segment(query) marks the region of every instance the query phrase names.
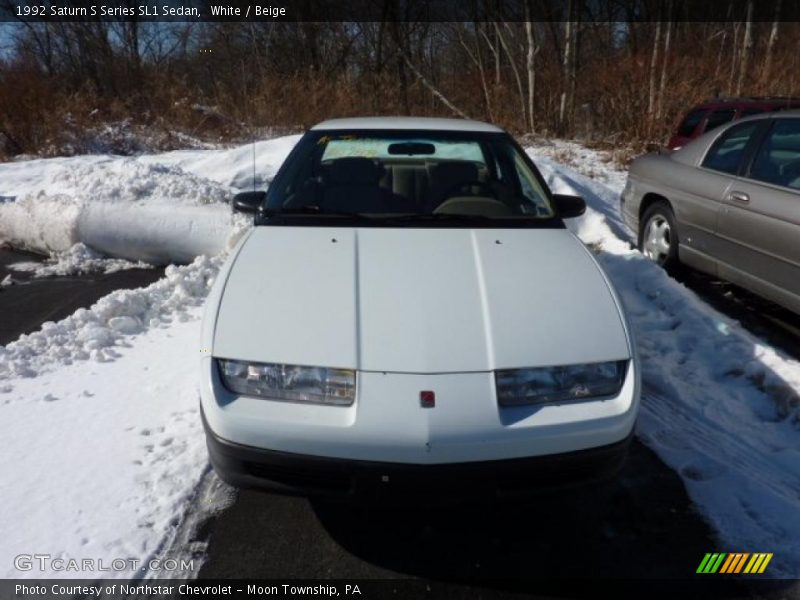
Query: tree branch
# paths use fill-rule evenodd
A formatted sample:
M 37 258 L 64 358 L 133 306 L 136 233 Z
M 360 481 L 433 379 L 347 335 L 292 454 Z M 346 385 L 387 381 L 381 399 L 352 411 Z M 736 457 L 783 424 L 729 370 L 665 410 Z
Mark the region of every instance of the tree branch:
M 471 118 L 466 113 L 457 107 L 440 91 L 427 80 L 424 76 L 413 64 L 405 53 L 401 52 L 400 54 L 407 66 L 422 84 L 437 98 L 453 112 L 462 118 L 467 119 Z

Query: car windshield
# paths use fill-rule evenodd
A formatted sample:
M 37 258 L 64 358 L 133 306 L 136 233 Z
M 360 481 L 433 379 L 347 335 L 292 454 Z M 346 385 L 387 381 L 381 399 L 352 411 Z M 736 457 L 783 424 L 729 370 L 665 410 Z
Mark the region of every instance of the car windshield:
M 268 189 L 265 209 L 267 214 L 288 214 L 341 216 L 348 215 L 398 220 L 503 219 L 546 220 L 555 217 L 543 180 L 530 162 L 508 134 L 479 132 L 390 130 L 312 131 L 304 135 Z

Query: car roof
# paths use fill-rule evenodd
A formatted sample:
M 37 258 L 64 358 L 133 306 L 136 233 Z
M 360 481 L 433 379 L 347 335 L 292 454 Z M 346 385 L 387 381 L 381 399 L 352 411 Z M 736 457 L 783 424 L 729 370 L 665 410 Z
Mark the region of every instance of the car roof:
M 800 109 L 795 108 L 769 112 L 763 112 L 747 116 L 740 119 L 724 123 L 725 128 L 742 122 L 766 119 L 795 118 L 800 117 Z
M 765 114 L 764 116 L 771 118 L 795 118 L 800 117 L 800 109 L 794 108 L 778 112 Z
M 312 127 L 311 130 L 353 130 L 364 129 L 387 130 L 428 130 L 482 132 L 504 132 L 501 128 L 484 122 L 462 119 L 392 116 L 390 117 L 366 117 L 333 119 L 322 122 Z
M 726 98 L 712 99 L 694 106 L 690 111 L 701 110 L 731 108 L 745 108 L 749 106 L 756 107 L 773 107 L 777 108 L 789 106 L 800 106 L 800 98 L 786 97 L 765 97 L 761 98 Z
M 773 119 L 800 118 L 800 109 L 791 109 L 778 112 L 769 112 L 761 113 L 725 123 L 724 125 L 691 140 L 679 149 L 673 152 L 671 156 L 679 162 L 689 165 L 696 165 L 701 160 L 712 143 L 727 130 L 735 126 L 746 122 Z

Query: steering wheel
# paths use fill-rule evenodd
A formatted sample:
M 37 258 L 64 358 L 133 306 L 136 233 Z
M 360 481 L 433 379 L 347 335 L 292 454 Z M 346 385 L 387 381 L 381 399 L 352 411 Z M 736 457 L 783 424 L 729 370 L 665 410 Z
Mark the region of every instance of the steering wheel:
M 448 188 L 441 196 L 442 202 L 456 195 L 455 192 L 459 191 L 463 192 L 463 188 L 469 187 L 472 188 L 479 188 L 479 192 L 489 192 L 489 194 L 492 198 L 496 198 L 496 190 L 488 182 L 477 180 L 462 182 Z M 469 196 L 480 196 L 485 195 L 480 193 L 474 193 L 470 190 Z

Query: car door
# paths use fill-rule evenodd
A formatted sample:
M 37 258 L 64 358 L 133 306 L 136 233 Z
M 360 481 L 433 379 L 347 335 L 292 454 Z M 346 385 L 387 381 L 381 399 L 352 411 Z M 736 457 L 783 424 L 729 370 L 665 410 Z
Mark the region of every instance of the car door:
M 718 222 L 718 236 L 725 248 L 724 261 L 719 266 L 720 276 L 750 288 L 785 305 L 800 306 L 800 118 L 777 118 L 772 121 L 741 175 L 733 179 L 726 195 Z
M 680 230 L 680 260 L 697 268 L 716 274 L 718 259 L 724 259 L 725 247 L 717 236 L 719 215 L 730 186 L 731 176 L 740 172 L 760 130 L 764 127 L 763 121 L 751 121 L 731 126 L 714 141 L 698 166 L 691 165 L 674 174 L 671 192 Z

